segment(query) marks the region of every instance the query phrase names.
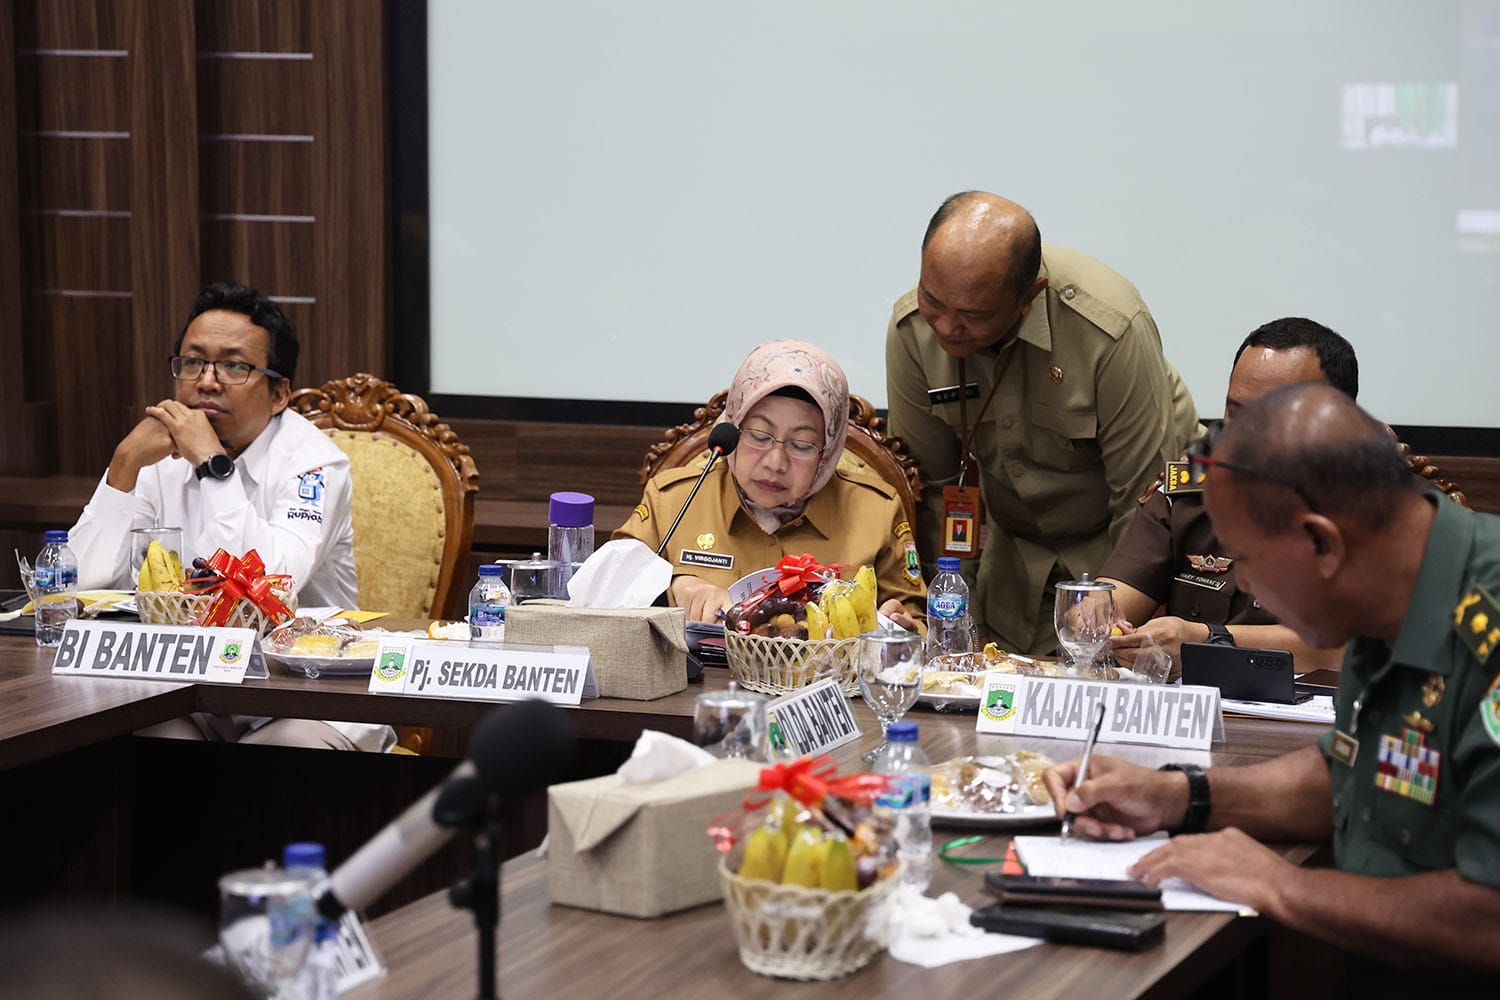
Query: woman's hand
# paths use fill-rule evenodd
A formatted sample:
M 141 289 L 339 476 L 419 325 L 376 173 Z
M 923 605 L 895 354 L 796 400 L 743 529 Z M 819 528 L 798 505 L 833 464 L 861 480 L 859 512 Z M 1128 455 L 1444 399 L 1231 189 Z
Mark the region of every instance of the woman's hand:
M 695 577 L 685 575 L 674 578 L 669 590 L 673 603 L 677 606 L 685 609 L 688 620 L 715 623 L 720 620 L 719 612 L 726 611 L 733 605 L 727 591 Z
M 915 620 L 909 615 L 901 601 L 891 597 L 879 607 L 879 613 L 883 615 L 899 626 L 909 631 L 918 631 Z

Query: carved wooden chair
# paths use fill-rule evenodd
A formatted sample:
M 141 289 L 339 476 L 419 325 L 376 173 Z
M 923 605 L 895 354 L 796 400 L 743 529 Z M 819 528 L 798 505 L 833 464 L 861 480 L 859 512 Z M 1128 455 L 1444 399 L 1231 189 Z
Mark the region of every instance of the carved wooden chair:
M 354 551 L 361 607 L 407 618 L 446 617 L 453 611 L 466 581 L 458 578 L 465 568 L 472 536 L 478 473 L 467 446 L 459 442 L 450 427 L 429 411 L 425 402 L 370 374 L 362 373 L 293 392 L 289 407 L 325 431 L 350 458 L 354 486 L 353 505 Z
M 896 488 L 909 523 L 915 526 L 918 501 L 922 493 L 923 483 L 917 464 L 905 451 L 899 439 L 884 432 L 884 420 L 876 415 L 874 407 L 862 397 L 851 394 L 849 428 L 844 452 L 839 461 L 840 468 L 874 474 Z M 709 433 L 724 411 L 727 395 L 726 389 L 715 394 L 706 405 L 695 410 L 693 420 L 668 430 L 665 439 L 648 450 L 638 471 L 642 486 L 659 471 L 706 461 Z

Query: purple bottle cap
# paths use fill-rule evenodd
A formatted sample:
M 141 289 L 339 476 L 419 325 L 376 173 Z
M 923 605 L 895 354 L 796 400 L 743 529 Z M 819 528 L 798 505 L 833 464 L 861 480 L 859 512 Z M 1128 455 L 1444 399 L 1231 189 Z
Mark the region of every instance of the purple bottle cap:
M 557 492 L 551 494 L 549 506 L 549 522 L 560 527 L 576 527 L 593 526 L 595 498 L 587 494 L 576 492 Z

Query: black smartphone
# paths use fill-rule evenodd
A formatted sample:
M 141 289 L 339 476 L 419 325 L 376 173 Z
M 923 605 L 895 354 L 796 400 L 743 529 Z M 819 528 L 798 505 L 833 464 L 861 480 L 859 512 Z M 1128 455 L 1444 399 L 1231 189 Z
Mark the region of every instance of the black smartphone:
M 1147 911 L 1162 909 L 1161 891 L 1138 881 L 1016 875 L 993 873 L 985 874 L 985 887 L 999 897 L 1003 904 L 1030 906 L 1082 905 L 1110 909 Z
M 1071 908 L 1050 910 L 1030 907 L 1018 908 L 998 904 L 974 910 L 970 923 L 987 931 L 1041 938 L 1050 942 L 1079 944 L 1139 951 L 1164 939 L 1165 917 L 1158 913 L 1139 913 Z
M 1296 688 L 1307 690 L 1311 693 L 1323 695 L 1333 695 L 1337 690 L 1341 675 L 1339 671 L 1328 669 L 1318 669 L 1301 675 L 1296 678 Z

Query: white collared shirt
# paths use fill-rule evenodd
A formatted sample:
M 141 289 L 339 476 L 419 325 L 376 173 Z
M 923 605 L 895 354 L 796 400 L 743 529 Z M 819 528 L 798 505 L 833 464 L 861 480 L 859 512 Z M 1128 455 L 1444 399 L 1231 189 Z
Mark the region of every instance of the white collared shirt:
M 198 477 L 186 459 L 169 457 L 141 470 L 133 492 L 125 493 L 108 486 L 106 473 L 69 536 L 69 546 L 78 560 L 80 589 L 130 588 L 130 529 L 141 527 L 181 527 L 185 567 L 196 557 L 208 558 L 221 547 L 237 558 L 254 548 L 271 574 L 289 574 L 301 605 L 358 607 L 351 517 L 352 487 L 349 459 L 325 434 L 300 415 L 283 410 L 235 461 L 235 474 L 225 480 Z

